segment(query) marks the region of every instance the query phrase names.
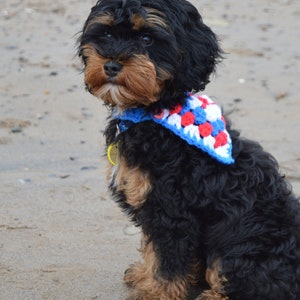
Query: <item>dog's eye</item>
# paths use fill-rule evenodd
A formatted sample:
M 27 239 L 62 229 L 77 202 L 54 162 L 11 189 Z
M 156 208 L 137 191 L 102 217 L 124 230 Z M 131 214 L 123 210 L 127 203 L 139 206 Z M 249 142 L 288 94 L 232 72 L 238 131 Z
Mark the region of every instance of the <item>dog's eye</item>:
M 148 46 L 152 44 L 153 40 L 151 36 L 149 35 L 142 35 L 140 38 L 142 43 L 146 46 Z
M 106 31 L 104 31 L 103 35 L 107 38 L 111 38 L 112 36 L 112 34 L 110 32 Z

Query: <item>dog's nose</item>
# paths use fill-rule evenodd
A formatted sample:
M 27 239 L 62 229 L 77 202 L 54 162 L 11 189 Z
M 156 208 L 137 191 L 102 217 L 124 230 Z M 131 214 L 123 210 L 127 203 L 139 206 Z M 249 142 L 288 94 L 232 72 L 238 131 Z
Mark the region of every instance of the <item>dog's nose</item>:
M 114 77 L 118 75 L 118 74 L 121 70 L 123 66 L 119 62 L 115 61 L 109 61 L 104 64 L 104 70 L 106 75 L 110 77 Z

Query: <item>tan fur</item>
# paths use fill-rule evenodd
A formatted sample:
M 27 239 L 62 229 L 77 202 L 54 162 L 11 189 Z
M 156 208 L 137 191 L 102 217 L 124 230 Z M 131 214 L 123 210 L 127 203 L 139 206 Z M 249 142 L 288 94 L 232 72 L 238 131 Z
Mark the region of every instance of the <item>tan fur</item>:
M 145 9 L 147 13 L 147 15 L 145 19 L 140 15 L 136 14 L 132 17 L 131 21 L 132 25 L 132 29 L 138 31 L 142 29 L 142 28 L 159 26 L 161 27 L 168 28 L 169 25 L 166 23 L 166 19 L 163 13 L 155 9 L 146 7 Z
M 116 178 L 117 191 L 123 191 L 126 196 L 126 202 L 135 208 L 139 207 L 143 204 L 146 199 L 147 195 L 151 189 L 150 179 L 147 173 L 143 172 L 137 167 L 133 168 L 128 167 L 124 158 L 121 158 L 118 164 L 118 168 Z
M 166 28 L 168 27 L 168 24 L 166 23 L 166 19 L 163 13 L 153 8 L 144 7 L 147 13 L 145 20 L 141 15 L 137 14 L 133 15 L 131 19 L 132 27 L 132 29 L 138 31 L 144 28 L 145 27 L 153 27 L 158 26 Z
M 146 7 L 145 9 L 147 13 L 147 16 L 145 20 L 146 23 L 148 27 L 158 26 L 166 28 L 170 27 L 169 26 L 166 22 L 167 19 L 163 13 L 153 8 L 148 8 Z
M 136 55 L 123 63 L 123 67 L 122 71 L 118 76 L 117 80 L 121 85 L 119 96 L 119 102 L 121 102 L 123 106 L 127 107 L 131 107 L 135 104 L 142 104 L 147 106 L 154 102 L 158 101 L 158 96 L 163 86 L 163 81 L 157 78 L 157 76 L 154 64 L 152 63 L 146 55 Z
M 133 26 L 132 27 L 133 30 L 138 31 L 147 25 L 146 24 L 146 23 L 144 19 L 141 15 L 137 14 L 134 14 L 131 20 Z
M 109 26 L 112 26 L 114 22 L 114 20 L 113 16 L 107 13 L 107 14 L 93 18 L 87 25 L 84 32 L 85 32 L 91 27 L 96 24 L 101 24 Z
M 153 8 L 145 7 L 145 9 L 147 13 L 147 15 L 145 19 L 140 15 L 139 14 L 135 14 L 131 17 L 132 29 L 136 31 L 138 31 L 145 27 L 151 27 L 158 26 L 166 28 L 169 26 L 166 22 L 166 19 L 163 13 Z M 113 26 L 115 21 L 115 20 L 114 16 L 109 13 L 106 13 L 106 14 L 92 18 L 87 25 L 84 32 L 85 32 L 91 27 L 96 24 L 101 24 L 109 26 Z
M 123 62 L 120 58 L 120 62 L 123 66 L 122 70 L 115 78 L 111 79 L 107 78 L 103 66 L 108 60 L 98 54 L 91 44 L 83 47 L 82 55 L 86 57 L 85 77 L 85 81 L 90 92 L 97 97 L 102 99 L 107 105 L 116 106 L 121 110 L 139 104 L 147 106 L 158 100 L 158 96 L 163 86 L 163 81 L 172 76 L 165 71 L 160 69 L 160 73 L 157 77 L 156 68 L 146 55 L 137 55 Z
M 84 72 L 85 78 L 85 82 L 88 86 L 89 91 L 93 93 L 93 94 L 97 92 L 97 91 L 106 81 L 106 77 L 104 71 L 103 66 L 107 60 L 99 55 L 98 55 L 96 51 L 92 45 L 85 45 L 82 50 L 82 55 L 87 58 L 86 63 L 86 64 Z
M 207 290 L 209 291 L 205 291 L 201 294 L 200 298 L 198 298 L 196 299 L 203 300 L 229 300 L 229 298 L 218 293 L 212 290 Z
M 159 262 L 154 251 L 152 242 L 148 242 L 144 238 L 144 245 L 142 250 L 143 259 L 144 259 L 143 263 L 137 263 L 129 268 L 124 276 L 124 280 L 127 284 L 129 286 L 133 288 L 131 296 L 127 300 L 139 299 L 140 300 L 182 300 L 186 299 L 187 295 L 187 288 L 188 284 L 186 279 L 177 279 L 173 281 L 166 281 L 161 278 L 157 272 L 159 266 Z
M 225 277 L 220 275 L 221 268 L 220 266 L 220 262 L 221 261 L 217 260 L 213 263 L 212 268 L 207 268 L 205 277 L 207 282 L 208 282 L 211 287 L 211 290 L 204 291 L 201 295 L 199 299 L 200 300 L 229 300 L 229 298 L 223 295 L 223 286 L 226 281 L 227 281 Z

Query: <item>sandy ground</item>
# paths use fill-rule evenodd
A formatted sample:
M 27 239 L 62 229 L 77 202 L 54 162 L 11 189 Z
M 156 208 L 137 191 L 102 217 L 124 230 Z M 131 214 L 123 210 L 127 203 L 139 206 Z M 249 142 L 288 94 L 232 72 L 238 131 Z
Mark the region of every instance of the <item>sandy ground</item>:
M 66 0 L 0 0 L 0 197 L 0 300 L 51 299 L 100 299 L 104 300 L 125 299 L 126 291 L 122 283 L 123 270 L 132 262 L 138 259 L 139 233 L 132 228 L 117 206 L 109 198 L 106 192 L 102 154 L 103 144 L 102 132 L 105 124 L 106 111 L 97 100 L 85 92 L 75 48 L 76 33 L 80 30 L 94 1 Z M 219 36 L 227 55 L 206 91 L 228 110 L 232 110 L 233 125 L 242 130 L 243 135 L 257 140 L 278 159 L 283 172 L 292 183 L 296 193 L 300 196 L 300 123 L 299 119 L 300 109 L 299 93 L 300 89 L 300 4 L 299 0 L 201 1 L 194 0 L 205 20 Z

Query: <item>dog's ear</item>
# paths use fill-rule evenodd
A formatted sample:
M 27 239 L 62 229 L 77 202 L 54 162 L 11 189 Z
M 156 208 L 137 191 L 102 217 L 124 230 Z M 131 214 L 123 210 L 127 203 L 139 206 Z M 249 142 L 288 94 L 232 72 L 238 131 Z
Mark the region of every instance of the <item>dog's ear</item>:
M 177 83 L 185 89 L 190 91 L 193 90 L 198 91 L 204 89 L 206 84 L 209 82 L 209 76 L 215 69 L 217 62 L 222 58 L 222 52 L 219 46 L 217 38 L 210 28 L 204 24 L 201 17 L 196 8 L 189 3 L 184 1 L 182 9 L 180 14 L 177 14 L 177 21 L 175 25 L 174 31 L 182 56 L 180 68 L 177 73 L 176 79 Z

